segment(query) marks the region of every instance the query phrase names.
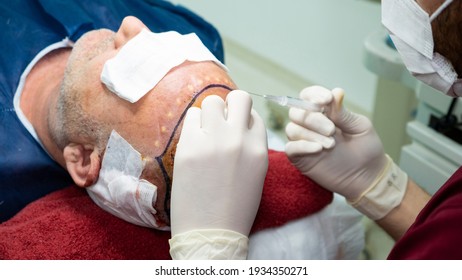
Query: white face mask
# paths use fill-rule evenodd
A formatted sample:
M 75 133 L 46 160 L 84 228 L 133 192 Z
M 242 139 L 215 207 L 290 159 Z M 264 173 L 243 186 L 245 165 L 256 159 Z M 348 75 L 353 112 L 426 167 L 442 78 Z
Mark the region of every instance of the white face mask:
M 462 80 L 457 78 L 457 74 L 452 65 L 447 59 L 434 51 L 434 44 L 431 25 L 431 21 L 439 15 L 453 0 L 447 0 L 430 16 L 413 0 L 382 0 L 382 23 L 388 29 L 390 36 L 402 58 L 405 65 L 412 75 L 424 83 L 452 97 L 462 96 Z
M 97 205 L 106 211 L 128 222 L 141 226 L 163 230 L 169 230 L 169 227 L 163 226 L 159 226 L 154 216 L 157 212 L 153 207 L 157 198 L 157 187 L 149 182 L 139 178 L 144 168 L 144 163 L 140 153 L 135 150 L 131 145 L 116 132 L 112 131 L 111 135 L 108 141 L 98 180 L 95 184 L 86 189 L 88 194 Z

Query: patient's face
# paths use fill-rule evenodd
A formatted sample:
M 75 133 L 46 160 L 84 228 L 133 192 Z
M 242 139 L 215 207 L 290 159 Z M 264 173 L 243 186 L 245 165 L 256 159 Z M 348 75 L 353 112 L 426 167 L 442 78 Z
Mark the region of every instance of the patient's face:
M 188 108 L 192 106 L 199 106 L 206 96 L 214 94 L 225 98 L 228 93 L 236 87 L 226 72 L 213 62 L 186 62 L 174 68 L 145 96 L 133 104 L 121 99 L 107 89 L 100 81 L 100 76 L 103 66 L 107 59 L 114 57 L 125 43 L 139 33 L 145 26 L 133 17 L 124 21 L 116 34 L 107 30 L 100 30 L 89 33 L 76 43 L 68 64 L 68 74 L 73 82 L 69 83 L 77 90 L 83 93 L 83 97 L 80 101 L 84 110 L 96 119 L 109 126 L 105 128 L 109 130 L 114 129 L 142 154 L 147 163 L 142 175 L 142 179 L 146 179 L 158 187 L 158 196 L 154 207 L 158 211 L 157 218 L 160 225 L 168 220 L 174 154 L 184 116 Z

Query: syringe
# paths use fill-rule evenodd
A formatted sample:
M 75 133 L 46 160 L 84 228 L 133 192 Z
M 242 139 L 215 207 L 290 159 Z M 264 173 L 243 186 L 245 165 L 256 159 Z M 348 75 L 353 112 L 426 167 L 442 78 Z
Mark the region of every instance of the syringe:
M 321 112 L 325 109 L 323 107 L 317 104 L 308 101 L 293 97 L 289 96 L 264 95 L 250 92 L 247 93 L 264 98 L 267 100 L 271 101 L 282 106 L 291 107 L 293 107 L 313 112 Z

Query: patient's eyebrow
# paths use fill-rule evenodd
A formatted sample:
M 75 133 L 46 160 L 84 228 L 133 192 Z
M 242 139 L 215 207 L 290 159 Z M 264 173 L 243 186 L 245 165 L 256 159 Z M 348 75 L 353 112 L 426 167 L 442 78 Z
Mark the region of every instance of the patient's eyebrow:
M 162 171 L 162 175 L 163 175 L 166 187 L 166 192 L 164 202 L 164 209 L 166 209 L 167 214 L 170 219 L 170 205 L 168 202 L 171 196 L 171 186 L 172 180 L 169 175 L 164 165 L 162 160 L 169 148 L 179 127 L 187 112 L 187 111 L 196 101 L 202 94 L 211 89 L 219 88 L 231 91 L 234 89 L 227 85 L 221 84 L 209 84 L 195 94 L 189 103 L 181 114 L 179 119 L 174 128 L 171 134 L 163 152 L 155 158 L 159 165 Z

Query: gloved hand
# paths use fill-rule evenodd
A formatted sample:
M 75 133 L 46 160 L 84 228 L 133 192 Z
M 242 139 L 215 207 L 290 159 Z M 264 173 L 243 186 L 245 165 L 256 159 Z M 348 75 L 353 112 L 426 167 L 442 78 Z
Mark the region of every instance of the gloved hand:
M 290 123 L 286 126 L 286 133 L 290 141 L 286 145 L 286 153 L 293 164 L 304 174 L 328 190 L 341 194 L 356 208 L 374 220 L 382 218 L 401 202 L 407 183 L 407 175 L 399 169 L 385 153 L 382 144 L 371 123 L 366 117 L 350 112 L 342 106 L 344 91 L 338 88 L 332 91 L 316 86 L 304 89 L 300 94 L 300 98 L 325 106 L 325 113 L 311 112 L 292 108 L 289 112 Z
M 259 115 L 252 109 L 252 100 L 246 92 L 236 90 L 229 93 L 225 103 L 223 99 L 217 96 L 207 96 L 202 103 L 202 109 L 190 107 L 185 118 L 180 138 L 177 147 L 174 165 L 171 204 L 171 226 L 172 236 L 196 229 L 223 229 L 237 232 L 243 235 L 248 236 L 259 206 L 264 181 L 268 165 L 268 156 L 266 130 L 263 122 Z

